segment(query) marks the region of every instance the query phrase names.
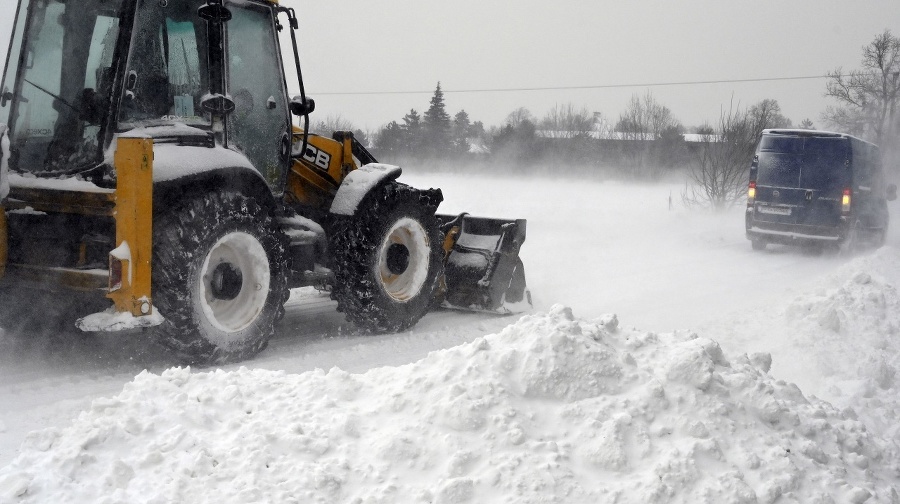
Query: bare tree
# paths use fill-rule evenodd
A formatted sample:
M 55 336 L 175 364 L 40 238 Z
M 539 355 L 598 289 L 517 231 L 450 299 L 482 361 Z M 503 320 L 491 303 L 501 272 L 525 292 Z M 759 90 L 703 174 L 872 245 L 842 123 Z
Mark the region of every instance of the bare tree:
M 760 131 L 769 125 L 761 121 L 761 116 L 771 119 L 771 115 L 762 113 L 765 109 L 771 111 L 769 99 L 750 109 L 756 112 L 743 111 L 732 102 L 727 111 L 723 109 L 718 122 L 712 131 L 706 129 L 702 134 L 689 175 L 689 182 L 682 194 L 682 200 L 686 206 L 707 206 L 717 211 L 730 207 L 743 199 L 747 185 L 749 167 L 759 136 Z
M 534 125 L 537 122 L 533 114 L 525 107 L 519 107 L 509 114 L 506 119 L 505 124 L 510 126 L 514 129 L 518 129 L 523 122 L 527 121 Z
M 887 155 L 888 150 L 894 150 L 895 156 L 900 132 L 900 74 L 900 38 L 894 36 L 887 30 L 880 34 L 869 44 L 863 48 L 862 69 L 852 71 L 846 74 L 839 68 L 829 74 L 826 96 L 834 97 L 841 105 L 834 107 L 828 107 L 822 118 L 829 126 L 870 140 L 882 146 L 882 151 Z
M 590 112 L 585 108 L 576 109 L 574 105 L 570 103 L 563 105 L 557 105 L 547 113 L 540 123 L 540 128 L 546 131 L 553 132 L 554 138 L 564 138 L 569 139 L 579 137 L 587 137 L 592 131 L 594 124 L 594 114 Z
M 601 138 L 610 138 L 614 129 L 614 125 L 609 122 L 609 121 L 602 112 L 593 112 L 593 120 L 592 129 L 597 132 L 597 135 Z
M 682 194 L 682 199 L 686 206 L 708 206 L 718 211 L 729 207 L 743 200 L 747 185 L 749 168 L 763 129 L 771 128 L 791 128 L 791 121 L 783 116 L 778 101 L 771 99 L 765 99 L 744 111 L 732 100 L 727 111 L 723 109 L 716 127 L 705 125 L 701 128 L 699 145 L 695 152 L 695 158 L 689 173 L 689 182 Z
M 747 118 L 750 122 L 749 126 L 754 134 L 758 135 L 763 129 L 770 128 L 788 128 L 792 127 L 792 122 L 781 114 L 781 110 L 777 100 L 771 99 L 765 99 L 749 108 L 747 112 Z
M 340 115 L 330 115 L 313 123 L 310 129 L 311 132 L 321 135 L 330 137 L 334 131 L 353 131 L 355 128 L 352 122 L 344 118 Z
M 708 122 L 704 122 L 703 124 L 699 126 L 694 128 L 694 133 L 700 135 L 715 135 L 715 129 L 711 126 L 710 126 Z
M 615 129 L 620 138 L 626 142 L 624 155 L 630 160 L 630 167 L 635 175 L 645 177 L 654 178 L 660 175 L 661 167 L 658 159 L 651 159 L 654 143 L 661 139 L 670 137 L 675 132 L 679 132 L 683 129 L 680 122 L 676 120 L 669 109 L 656 101 L 649 90 L 644 96 L 633 95 L 626 109 L 620 116 Z
M 815 127 L 813 123 L 810 119 L 806 118 L 797 126 L 801 129 L 815 130 Z

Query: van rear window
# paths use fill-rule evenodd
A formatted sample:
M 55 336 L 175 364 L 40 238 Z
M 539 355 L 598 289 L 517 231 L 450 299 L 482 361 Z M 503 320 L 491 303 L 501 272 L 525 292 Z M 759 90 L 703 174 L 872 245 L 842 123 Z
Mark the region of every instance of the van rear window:
M 848 177 L 846 166 L 849 154 L 848 142 L 845 138 L 801 137 L 788 137 L 764 135 L 760 142 L 757 180 L 758 184 L 785 187 L 796 187 L 829 191 L 841 189 Z
M 777 152 L 768 152 L 764 151 L 759 153 L 759 160 L 757 178 L 757 183 L 761 185 L 780 187 L 797 187 L 799 183 L 801 164 L 801 156 Z
M 782 153 L 797 154 L 802 153 L 805 139 L 800 137 L 787 137 L 779 136 L 765 135 L 761 138 L 760 145 L 760 151 Z

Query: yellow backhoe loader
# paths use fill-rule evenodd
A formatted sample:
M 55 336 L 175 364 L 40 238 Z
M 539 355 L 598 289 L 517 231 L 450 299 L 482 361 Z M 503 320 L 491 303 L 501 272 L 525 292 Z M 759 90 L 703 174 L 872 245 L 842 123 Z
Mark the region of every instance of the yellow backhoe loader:
M 405 331 L 435 306 L 509 313 L 531 306 L 518 251 L 525 237 L 525 221 L 435 214 L 443 196 L 439 189 L 419 190 L 399 182 L 400 167 L 380 163 L 348 132 L 335 132 L 332 137 L 309 135 L 309 116 L 315 104 L 304 92 L 296 40 L 298 24 L 294 10 L 265 0 L 20 0 L 0 90 L 0 199 L 0 326 L 12 331 L 18 318 L 74 308 L 78 327 L 89 332 L 144 327 L 185 362 L 206 364 L 246 359 L 265 348 L 292 287 L 326 285 L 341 312 L 363 332 Z M 292 45 L 299 96 L 290 97 L 280 43 Z

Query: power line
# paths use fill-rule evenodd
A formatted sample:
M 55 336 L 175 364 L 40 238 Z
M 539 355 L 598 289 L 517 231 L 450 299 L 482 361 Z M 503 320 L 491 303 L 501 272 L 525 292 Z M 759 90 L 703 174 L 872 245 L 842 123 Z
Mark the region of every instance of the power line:
M 702 81 L 682 81 L 647 83 L 614 84 L 596 85 L 507 88 L 489 88 L 452 90 L 442 89 L 443 94 L 520 92 L 596 89 L 626 88 L 635 87 L 656 87 L 731 83 L 744 83 L 797 80 L 807 80 L 829 78 L 835 75 L 818 75 L 814 76 L 775 77 L 765 78 L 737 79 L 706 80 Z M 409 90 L 405 91 L 362 91 L 317 93 L 313 91 L 309 93 L 319 96 L 358 95 L 392 95 L 415 94 L 432 94 L 435 90 L 420 91 Z

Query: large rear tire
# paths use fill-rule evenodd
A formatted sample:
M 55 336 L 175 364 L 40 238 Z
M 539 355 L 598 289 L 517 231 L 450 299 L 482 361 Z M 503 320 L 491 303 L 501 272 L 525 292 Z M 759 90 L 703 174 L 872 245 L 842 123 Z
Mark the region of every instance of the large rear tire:
M 287 265 L 286 238 L 270 213 L 251 198 L 232 192 L 201 194 L 166 212 L 154 224 L 153 281 L 155 304 L 166 320 L 157 330 L 160 343 L 174 351 L 187 364 L 216 364 L 249 358 L 264 349 L 274 332 L 274 326 L 287 299 L 286 272 Z
M 442 268 L 441 234 L 434 213 L 437 206 L 425 205 L 419 191 L 400 183 L 392 182 L 375 189 L 364 198 L 354 217 L 336 216 L 330 230 L 329 245 L 332 255 L 332 269 L 335 277 L 331 297 L 338 302 L 338 310 L 344 312 L 348 320 L 365 331 L 380 333 L 403 331 L 414 325 L 427 311 L 431 305 Z

